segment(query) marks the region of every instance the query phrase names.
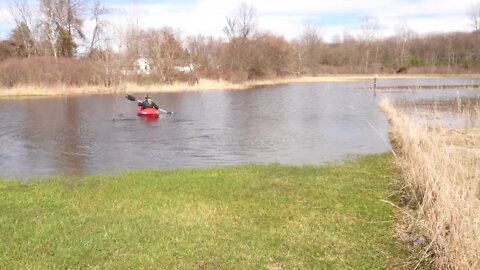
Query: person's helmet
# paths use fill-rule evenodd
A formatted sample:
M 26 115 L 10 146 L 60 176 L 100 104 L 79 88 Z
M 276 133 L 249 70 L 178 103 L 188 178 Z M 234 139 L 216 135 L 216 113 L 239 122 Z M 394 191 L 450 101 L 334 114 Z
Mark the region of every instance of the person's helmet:
M 150 99 L 151 97 L 147 94 L 146 93 L 145 99 Z

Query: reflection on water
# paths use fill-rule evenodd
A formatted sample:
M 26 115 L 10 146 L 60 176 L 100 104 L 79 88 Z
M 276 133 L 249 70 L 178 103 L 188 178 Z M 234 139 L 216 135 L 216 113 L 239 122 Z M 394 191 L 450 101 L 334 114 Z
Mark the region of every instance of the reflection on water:
M 171 115 L 162 115 L 158 118 L 143 118 L 136 115 L 136 104 L 125 99 L 120 95 L 104 95 L 76 97 L 29 99 L 0 99 L 0 177 L 27 177 L 57 174 L 80 175 L 111 173 L 132 169 L 153 168 L 208 167 L 225 166 L 250 163 L 315 164 L 338 161 L 352 155 L 370 153 L 381 153 L 389 150 L 387 121 L 377 107 L 373 94 L 365 89 L 370 86 L 370 82 L 348 83 L 297 84 L 243 91 L 227 91 L 223 92 L 151 94 L 159 106 L 178 113 Z M 420 104 L 429 100 L 446 100 L 456 96 L 456 91 L 407 91 L 379 93 L 377 99 L 386 96 L 406 103 Z M 378 85 L 385 86 L 399 84 L 449 84 L 452 80 L 426 80 L 380 81 Z M 462 97 L 478 98 L 478 91 L 458 91 Z M 465 85 L 465 81 L 453 80 L 453 84 Z

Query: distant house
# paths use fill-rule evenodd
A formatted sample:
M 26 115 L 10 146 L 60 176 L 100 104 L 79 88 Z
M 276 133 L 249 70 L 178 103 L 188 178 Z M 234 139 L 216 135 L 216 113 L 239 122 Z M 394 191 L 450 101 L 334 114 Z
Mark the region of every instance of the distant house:
M 153 62 L 151 59 L 145 58 L 142 57 L 137 59 L 134 64 L 137 72 L 137 74 L 145 74 L 147 75 L 151 73 L 152 69 Z
M 174 68 L 178 71 L 188 74 L 188 73 L 192 73 L 193 72 L 195 68 L 194 68 L 193 64 L 187 64 L 189 65 L 179 66 L 175 66 Z

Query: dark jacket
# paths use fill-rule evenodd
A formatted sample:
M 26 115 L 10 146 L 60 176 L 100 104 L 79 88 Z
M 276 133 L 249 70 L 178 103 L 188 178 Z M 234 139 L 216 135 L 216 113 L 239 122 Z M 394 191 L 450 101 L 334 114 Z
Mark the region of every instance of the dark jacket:
M 140 106 L 145 109 L 146 108 L 152 108 L 159 109 L 159 107 L 151 100 L 145 100 L 142 102 L 138 102 L 138 106 Z

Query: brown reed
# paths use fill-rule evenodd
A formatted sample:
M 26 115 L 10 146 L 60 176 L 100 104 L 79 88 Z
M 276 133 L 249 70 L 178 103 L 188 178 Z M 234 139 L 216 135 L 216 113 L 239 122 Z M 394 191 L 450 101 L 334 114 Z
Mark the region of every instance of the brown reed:
M 436 269 L 480 269 L 480 131 L 474 128 L 454 130 L 441 123 L 429 120 L 440 117 L 434 109 L 422 110 L 422 116 L 416 115 L 393 105 L 389 100 L 382 100 L 379 104 L 381 109 L 386 113 L 391 125 L 391 141 L 399 155 L 397 162 L 404 176 L 404 185 L 410 192 L 408 204 L 414 211 L 408 220 L 407 229 L 411 231 L 420 230 L 428 240 L 421 260 L 426 260 L 430 255 Z M 459 115 L 458 120 L 466 117 L 480 119 L 480 114 L 478 110 L 462 111 L 452 106 L 451 112 Z M 421 265 L 420 261 L 417 266 Z

